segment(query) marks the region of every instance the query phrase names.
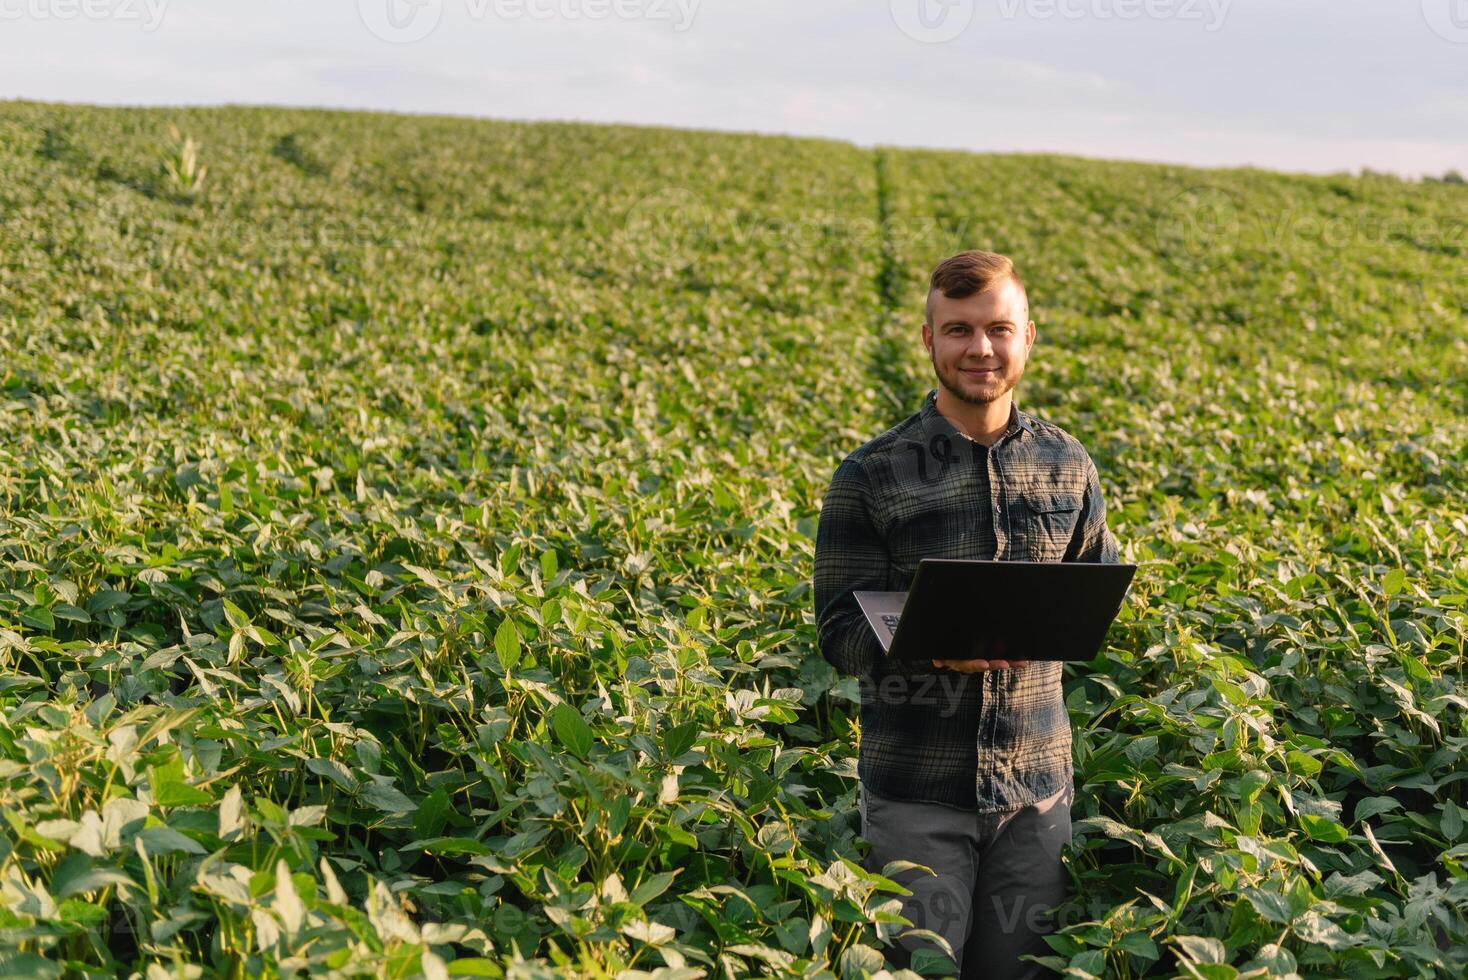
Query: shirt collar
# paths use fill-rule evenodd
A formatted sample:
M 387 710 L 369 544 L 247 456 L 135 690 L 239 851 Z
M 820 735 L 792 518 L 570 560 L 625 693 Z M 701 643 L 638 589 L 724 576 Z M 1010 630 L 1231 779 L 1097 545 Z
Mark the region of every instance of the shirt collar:
M 926 395 L 921 412 L 925 424 L 934 425 L 950 430 L 965 440 L 974 441 L 961 431 L 936 408 L 937 388 L 931 388 Z M 1019 411 L 1012 398 L 1007 428 L 996 441 L 995 445 L 1015 435 L 1021 430 L 1034 433 L 1033 419 L 1026 413 Z

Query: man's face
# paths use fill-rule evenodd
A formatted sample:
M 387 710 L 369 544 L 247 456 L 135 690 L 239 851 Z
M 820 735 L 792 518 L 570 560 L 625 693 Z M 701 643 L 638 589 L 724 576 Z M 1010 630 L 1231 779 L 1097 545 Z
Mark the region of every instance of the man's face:
M 932 322 L 923 325 L 923 337 L 940 384 L 958 399 L 973 404 L 985 404 L 1003 396 L 1021 379 L 1033 341 L 1035 326 L 1028 318 L 1027 301 L 1023 291 L 1013 280 L 1008 280 L 962 299 L 948 298 L 936 290 L 932 292 Z

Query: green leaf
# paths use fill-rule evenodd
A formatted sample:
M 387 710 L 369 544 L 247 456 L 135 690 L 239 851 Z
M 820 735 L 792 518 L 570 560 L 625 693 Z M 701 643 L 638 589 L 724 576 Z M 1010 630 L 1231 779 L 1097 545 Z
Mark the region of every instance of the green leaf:
M 1086 950 L 1074 955 L 1069 962 L 1068 969 L 1078 971 L 1081 976 L 1098 977 L 1103 976 L 1106 971 L 1106 958 L 1104 950 Z
M 155 805 L 162 807 L 200 806 L 212 804 L 215 800 L 211 794 L 199 788 L 189 785 L 185 780 L 182 760 L 174 750 L 170 760 L 164 764 L 150 768 L 150 782 Z
M 150 855 L 165 855 L 174 853 L 205 854 L 207 850 L 195 840 L 167 826 L 155 826 L 140 831 L 137 836 L 143 843 L 145 851 Z
M 766 853 L 774 855 L 782 855 L 794 850 L 798 842 L 784 823 L 772 822 L 762 826 L 757 833 L 756 840 Z
M 429 794 L 418 807 L 413 819 L 414 831 L 421 838 L 430 838 L 438 836 L 445 825 L 451 809 L 447 792 L 440 786 Z
M 1285 894 L 1289 901 L 1291 912 L 1296 918 L 1317 902 L 1310 882 L 1301 877 L 1293 877 L 1285 888 Z
M 22 623 L 37 629 L 49 632 L 55 630 L 55 621 L 52 611 L 45 607 L 32 607 L 27 609 L 20 614 L 20 619 Z
M 33 953 L 18 952 L 13 950 L 0 951 L 0 976 L 17 980 L 54 980 L 63 976 L 63 965 Z
M 644 878 L 630 892 L 629 901 L 639 906 L 643 905 L 662 894 L 671 884 L 676 876 L 677 872 L 660 872 Z
M 242 795 L 239 785 L 235 784 L 226 793 L 220 804 L 217 821 L 217 834 L 222 840 L 231 841 L 237 839 L 245 831 L 245 818 Z
M 1406 572 L 1400 568 L 1395 568 L 1388 572 L 1381 581 L 1381 588 L 1386 595 L 1395 595 L 1401 592 L 1405 586 L 1407 579 Z
M 250 617 L 238 606 L 227 598 L 222 598 L 221 603 L 226 620 L 232 628 L 237 630 L 245 628 L 251 624 Z
M 501 622 L 495 633 L 494 644 L 498 660 L 502 668 L 506 671 L 513 669 L 519 662 L 521 655 L 521 638 L 518 630 L 510 618 L 506 617 Z
M 1294 955 L 1287 949 L 1273 943 L 1269 943 L 1260 948 L 1257 956 L 1244 966 L 1246 970 L 1261 967 L 1269 971 L 1271 976 L 1283 976 L 1296 972 L 1298 965 Z
M 212 804 L 215 800 L 208 792 L 180 782 L 167 784 L 154 794 L 155 804 L 162 807 L 204 806 Z
M 1308 837 L 1313 840 L 1329 843 L 1338 843 L 1345 840 L 1349 837 L 1349 831 L 1343 826 L 1328 818 L 1306 814 L 1299 814 L 1298 818 Z
M 552 711 L 552 721 L 557 739 L 570 751 L 579 758 L 586 758 L 593 742 L 593 733 L 578 711 L 569 704 L 563 702 L 556 705 Z
M 1132 932 L 1122 936 L 1118 943 L 1119 947 L 1125 950 L 1133 956 L 1148 960 L 1156 960 L 1160 958 L 1160 954 L 1155 942 L 1146 933 Z
M 791 953 L 799 955 L 806 951 L 808 941 L 809 923 L 805 918 L 798 916 L 779 920 L 774 925 L 777 938 L 782 948 Z
M 1395 798 L 1384 796 L 1375 796 L 1362 798 L 1356 805 L 1355 816 L 1355 822 L 1361 822 L 1379 814 L 1400 808 L 1401 804 Z
M 1363 895 L 1383 881 L 1383 877 L 1368 869 L 1348 876 L 1333 871 L 1323 884 L 1324 897 L 1329 898 L 1340 896 L 1356 896 Z
M 1246 804 L 1254 802 L 1258 797 L 1261 790 L 1271 782 L 1271 775 L 1263 770 L 1255 769 L 1247 772 L 1238 777 L 1239 799 Z
M 1222 964 L 1227 962 L 1226 946 L 1218 938 L 1192 935 L 1177 935 L 1172 938 L 1179 948 L 1194 962 L 1205 964 L 1209 963 Z
M 1255 888 L 1246 888 L 1242 894 L 1259 914 L 1268 921 L 1280 924 L 1288 924 L 1294 917 L 1288 898 L 1278 893 Z
M 485 855 L 493 853 L 492 849 L 479 840 L 462 837 L 439 837 L 411 842 L 407 847 L 412 848 L 419 848 L 429 853 L 445 855 Z
M 1157 736 L 1148 735 L 1136 738 L 1131 740 L 1125 749 L 1125 755 L 1135 766 L 1143 762 L 1156 756 L 1159 749 L 1159 741 Z
M 845 980 L 860 980 L 883 969 L 884 965 L 883 957 L 875 948 L 859 943 L 854 943 L 843 951 L 839 959 L 840 976 Z
M 631 811 L 631 798 L 625 794 L 620 794 L 613 802 L 610 808 L 606 830 L 607 834 L 614 839 L 620 835 L 626 827 Z
M 58 920 L 64 923 L 74 924 L 87 928 L 95 928 L 109 920 L 110 914 L 107 908 L 76 898 L 68 898 L 58 904 Z
M 402 566 L 425 584 L 434 589 L 441 590 L 446 588 L 445 583 L 431 570 L 405 562 Z
M 1355 945 L 1355 940 L 1339 926 L 1314 910 L 1308 910 L 1301 914 L 1297 922 L 1292 927 L 1296 935 L 1305 943 L 1322 946 L 1331 950 L 1342 950 Z
M 90 856 L 74 853 L 59 864 L 51 877 L 50 890 L 54 898 L 61 899 L 114 886 L 124 893 L 136 887 L 135 881 L 116 867 L 97 864 Z
M 1443 814 L 1440 825 L 1442 833 L 1448 841 L 1456 841 L 1462 833 L 1464 826 L 1462 811 L 1451 799 L 1443 802 Z
M 1318 759 L 1301 751 L 1292 749 L 1285 754 L 1291 770 L 1306 775 L 1314 775 L 1320 772 L 1324 764 Z
M 264 796 L 255 796 L 254 804 L 262 819 L 276 826 L 289 826 L 289 813 L 278 804 Z
M 293 936 L 300 931 L 305 922 L 306 909 L 292 879 L 288 863 L 282 858 L 277 860 L 275 872 L 275 887 L 272 908 L 280 919 L 288 935 Z
M 416 811 L 417 805 L 411 799 L 390 784 L 371 782 L 362 786 L 359 791 L 359 797 L 371 806 L 388 813 L 404 813 Z
M 307 760 L 305 764 L 309 771 L 328 779 L 340 788 L 349 793 L 355 792 L 358 784 L 356 779 L 345 765 L 335 759 L 313 758 Z
M 102 612 L 122 606 L 129 602 L 131 598 L 130 593 L 114 590 L 105 589 L 97 592 L 85 602 L 85 608 L 91 615 L 95 616 Z
M 64 603 L 52 607 L 52 613 L 55 618 L 73 622 L 86 623 L 91 622 L 91 616 L 82 608 Z
M 692 747 L 696 740 L 699 733 L 700 727 L 698 721 L 684 723 L 669 729 L 663 733 L 663 745 L 666 758 L 670 760 L 678 758 Z
M 1238 975 L 1237 969 L 1227 964 L 1189 964 L 1184 965 L 1185 975 L 1198 978 L 1202 980 L 1235 980 Z

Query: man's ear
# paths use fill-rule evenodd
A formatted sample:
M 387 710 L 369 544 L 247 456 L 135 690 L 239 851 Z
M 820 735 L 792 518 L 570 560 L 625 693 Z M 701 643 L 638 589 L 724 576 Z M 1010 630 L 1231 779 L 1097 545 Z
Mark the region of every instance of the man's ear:
M 931 355 L 932 351 L 931 336 L 931 329 L 929 324 L 925 320 L 922 324 L 921 335 L 927 352 Z

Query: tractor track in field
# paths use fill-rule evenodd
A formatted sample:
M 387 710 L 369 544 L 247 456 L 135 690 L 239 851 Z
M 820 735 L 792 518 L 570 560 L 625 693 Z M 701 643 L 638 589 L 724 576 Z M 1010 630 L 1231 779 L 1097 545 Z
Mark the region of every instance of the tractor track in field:
M 890 184 L 887 169 L 887 152 L 878 147 L 873 152 L 878 243 L 878 265 L 873 285 L 879 302 L 879 308 L 873 328 L 872 341 L 867 358 L 867 374 L 876 390 L 893 409 L 893 423 L 911 412 L 910 396 L 913 381 L 901 367 L 908 353 L 895 334 L 894 323 L 901 317 L 905 305 L 901 284 L 902 278 L 894 252 L 889 228 L 890 218 Z

